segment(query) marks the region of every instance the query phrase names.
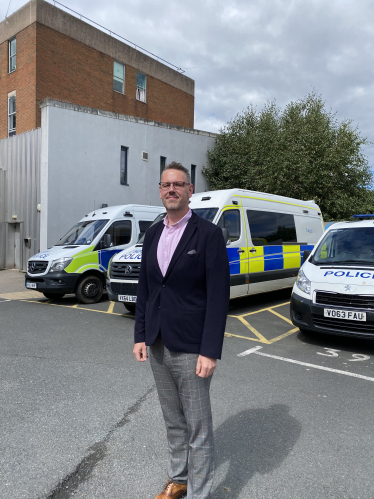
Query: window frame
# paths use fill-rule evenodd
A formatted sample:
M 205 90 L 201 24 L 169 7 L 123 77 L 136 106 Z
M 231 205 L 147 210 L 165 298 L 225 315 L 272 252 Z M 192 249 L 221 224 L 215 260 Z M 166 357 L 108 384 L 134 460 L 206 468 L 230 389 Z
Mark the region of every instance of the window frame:
M 16 42 L 16 37 L 12 37 L 14 38 L 9 39 L 8 44 L 8 75 L 16 70 L 16 56 L 17 52 L 16 45 L 17 43 L 15 43 L 15 53 L 13 54 L 11 54 L 11 45 L 14 40 Z M 14 69 L 11 69 L 11 61 L 14 57 L 15 60 Z
M 196 171 L 196 166 L 195 164 L 191 164 L 191 183 L 192 183 L 194 187 L 193 189 L 193 193 L 195 193 Z
M 137 80 L 136 85 L 137 83 L 136 94 L 136 100 L 138 100 L 140 102 L 146 103 L 147 101 L 147 75 L 141 72 L 142 71 L 137 71 Z M 138 84 L 138 75 L 140 75 L 144 76 L 145 85 L 144 88 L 140 87 Z M 139 99 L 138 96 L 138 91 L 139 91 L 142 90 L 144 91 L 144 100 L 140 98 L 140 92 L 139 95 Z
M 240 240 L 242 236 L 242 232 L 241 215 L 240 209 L 236 208 L 231 208 L 223 211 L 222 211 L 221 215 L 218 220 L 217 225 L 217 226 L 221 228 L 220 221 L 225 218 L 225 214 L 233 211 L 238 213 L 239 217 L 239 236 L 233 240 L 231 234 L 230 235 L 230 242 L 232 243 Z M 225 224 L 224 226 L 223 228 L 225 228 Z
M 160 181 L 161 179 L 162 174 L 166 167 L 166 165 L 167 157 L 161 156 L 160 157 Z
M 123 96 L 125 93 L 125 64 L 122 63 L 116 60 L 114 60 L 113 63 L 113 91 L 119 93 L 121 93 Z M 120 77 L 115 76 L 115 66 L 116 64 L 121 65 L 123 69 L 123 79 L 119 78 Z M 116 81 L 122 81 L 122 91 L 116 90 L 114 87 L 114 82 Z
M 16 135 L 16 93 L 15 91 L 8 94 L 8 137 L 11 137 Z M 10 112 L 10 103 L 12 99 L 14 99 L 15 105 L 15 110 L 14 112 Z M 14 128 L 10 128 L 11 118 L 15 117 L 14 118 Z
M 128 180 L 128 150 L 129 148 L 125 146 L 121 146 L 120 155 L 120 184 L 123 185 L 127 186 L 129 185 Z M 123 171 L 124 175 L 122 176 Z M 124 162 L 123 160 L 124 157 Z

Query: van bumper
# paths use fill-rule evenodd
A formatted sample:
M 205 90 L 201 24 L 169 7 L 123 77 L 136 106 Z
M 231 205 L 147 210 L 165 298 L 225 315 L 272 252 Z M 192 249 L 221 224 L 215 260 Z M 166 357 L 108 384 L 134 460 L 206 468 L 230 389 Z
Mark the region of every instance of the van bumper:
M 110 301 L 118 301 L 118 294 L 114 293 L 112 289 L 111 284 L 109 280 L 107 280 L 106 283 L 106 289 L 108 297 Z
M 366 321 L 364 322 L 339 319 L 331 320 L 324 317 L 324 308 L 335 308 L 340 310 L 346 307 L 334 307 L 330 305 L 320 305 L 312 302 L 312 300 L 303 297 L 295 293 L 292 293 L 290 304 L 290 315 L 292 323 L 301 330 L 325 334 L 363 338 L 374 340 L 374 313 L 367 310 L 351 308 L 347 309 L 350 311 L 366 313 Z
M 32 283 L 36 284 L 36 288 L 27 288 L 32 290 L 41 292 L 60 293 L 68 294 L 70 293 L 74 293 L 75 288 L 78 280 L 81 276 L 81 274 L 76 274 L 74 273 L 70 274 L 64 271 L 59 272 L 48 273 L 42 276 L 26 274 L 25 277 L 25 286 L 27 287 L 27 283 Z

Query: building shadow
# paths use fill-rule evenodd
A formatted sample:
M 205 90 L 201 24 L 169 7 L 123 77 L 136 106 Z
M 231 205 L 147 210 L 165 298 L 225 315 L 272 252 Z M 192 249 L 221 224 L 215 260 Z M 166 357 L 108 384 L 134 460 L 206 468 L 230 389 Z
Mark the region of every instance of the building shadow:
M 216 470 L 223 465 L 228 465 L 228 470 L 224 479 L 217 483 L 217 475 L 211 499 L 244 499 L 242 489 L 256 473 L 265 474 L 269 473 L 281 465 L 299 438 L 301 431 L 301 423 L 289 414 L 289 408 L 282 404 L 277 404 L 265 409 L 245 410 L 229 418 L 215 430 L 216 464 Z

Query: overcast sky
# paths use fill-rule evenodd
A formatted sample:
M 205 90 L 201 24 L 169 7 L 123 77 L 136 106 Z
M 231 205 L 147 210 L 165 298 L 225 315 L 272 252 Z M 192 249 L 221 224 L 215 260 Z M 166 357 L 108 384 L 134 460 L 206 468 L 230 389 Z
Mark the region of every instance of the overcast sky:
M 282 109 L 289 101 L 301 98 L 314 89 L 321 94 L 327 105 L 337 112 L 337 119 L 350 118 L 370 141 L 374 142 L 374 1 L 364 0 L 182 0 L 61 0 L 64 4 L 174 64 L 186 69 L 184 73 L 195 80 L 195 128 L 216 132 L 252 102 L 260 108 L 269 100 L 275 99 Z M 11 0 L 9 15 L 24 4 L 26 0 Z M 374 146 L 367 146 L 365 151 L 369 158 L 370 166 L 374 167 Z M 3 0 L 0 4 L 0 18 L 4 20 L 9 0 Z

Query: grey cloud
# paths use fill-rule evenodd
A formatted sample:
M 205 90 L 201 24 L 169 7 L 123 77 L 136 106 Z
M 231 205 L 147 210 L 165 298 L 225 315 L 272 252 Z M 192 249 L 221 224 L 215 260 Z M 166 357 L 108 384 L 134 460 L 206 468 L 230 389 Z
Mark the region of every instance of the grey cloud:
M 322 95 L 327 105 L 337 112 L 337 119 L 350 118 L 370 140 L 374 141 L 374 86 L 373 41 L 374 36 L 373 1 L 332 0 L 328 2 L 316 0 L 225 0 L 186 1 L 178 0 L 113 0 L 107 3 L 97 0 L 65 0 L 70 7 L 178 66 L 186 68 L 186 74 L 196 81 L 195 128 L 216 131 L 251 103 L 261 107 L 269 100 L 276 99 L 278 105 L 282 107 L 292 100 L 303 97 L 313 89 Z M 374 166 L 374 147 L 368 146 L 365 150 Z M 24 2 L 12 0 L 13 11 Z

